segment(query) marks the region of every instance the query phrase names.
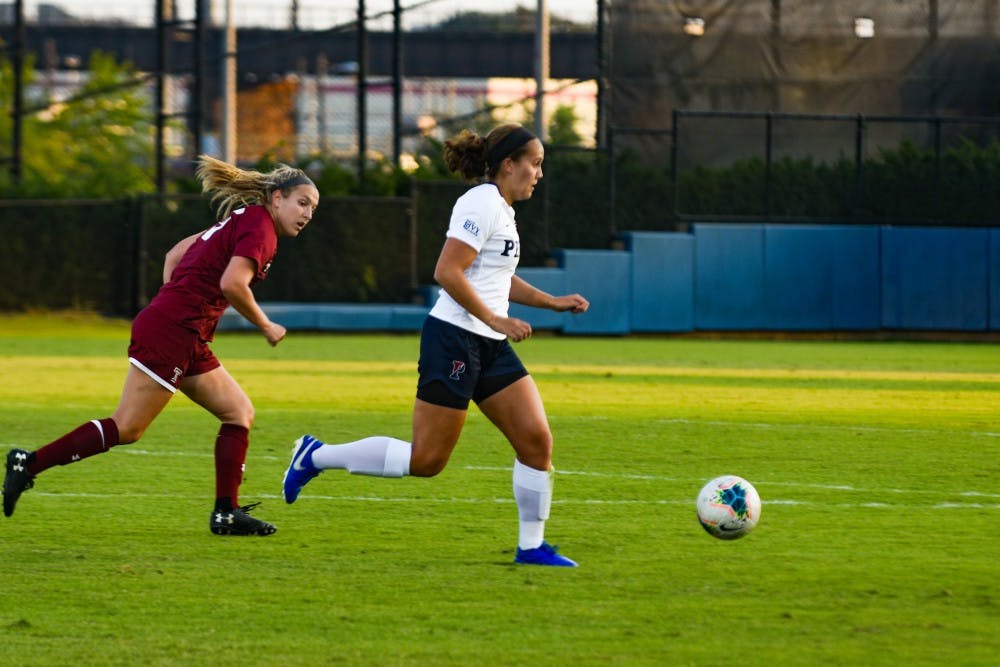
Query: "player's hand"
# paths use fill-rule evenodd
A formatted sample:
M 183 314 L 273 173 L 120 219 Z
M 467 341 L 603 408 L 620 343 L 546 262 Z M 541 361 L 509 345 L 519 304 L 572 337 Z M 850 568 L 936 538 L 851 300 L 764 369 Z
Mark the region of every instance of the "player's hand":
M 558 312 L 563 312 L 568 311 L 577 314 L 586 312 L 589 307 L 589 301 L 578 293 L 554 298 L 553 309 Z
M 524 340 L 532 335 L 532 328 L 530 324 L 522 320 L 515 318 L 493 317 L 490 323 L 491 328 L 506 335 L 511 341 L 518 342 Z
M 272 347 L 276 346 L 286 335 L 287 331 L 284 326 L 271 322 L 269 322 L 261 329 L 268 342 Z

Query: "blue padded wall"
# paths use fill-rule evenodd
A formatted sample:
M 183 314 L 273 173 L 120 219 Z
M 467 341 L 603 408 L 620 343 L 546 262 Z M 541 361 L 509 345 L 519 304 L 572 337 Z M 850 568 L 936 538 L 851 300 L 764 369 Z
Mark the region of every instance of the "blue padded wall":
M 694 237 L 689 234 L 654 232 L 630 232 L 623 235 L 627 249 L 632 255 L 630 296 L 631 330 L 637 332 L 691 331 L 694 326 Z
M 833 234 L 822 229 L 793 226 L 767 226 L 765 230 L 764 269 L 764 282 L 766 329 L 814 330 L 828 329 L 832 327 L 833 251 L 831 244 Z
M 844 226 L 830 228 L 835 231 L 831 240 L 834 249 L 832 303 L 832 328 L 843 330 L 876 330 L 880 327 L 881 317 L 880 267 L 881 229 L 875 226 Z
M 267 314 L 269 318 L 290 330 L 304 330 L 319 329 L 319 311 L 323 307 L 319 304 L 306 304 L 290 302 L 269 302 L 271 303 L 260 304 Z M 217 327 L 218 331 L 234 330 L 257 331 L 257 328 L 230 306 L 224 312 Z
M 882 326 L 891 329 L 940 330 L 985 330 L 988 325 L 988 268 L 987 259 L 990 230 L 967 228 L 918 228 L 884 227 L 882 242 Z
M 990 313 L 990 331 L 1000 331 L 1000 229 L 990 229 L 990 236 L 988 269 L 989 273 L 989 295 L 988 305 Z
M 392 305 L 387 307 L 390 311 L 390 319 L 389 326 L 392 331 L 420 331 L 430 308 L 426 306 L 414 305 Z
M 706 330 L 735 329 L 763 329 L 767 324 L 764 303 L 764 226 L 756 224 L 695 224 L 694 228 L 695 248 L 694 308 L 695 328 Z
M 627 334 L 630 330 L 629 285 L 631 254 L 621 251 L 587 250 L 558 250 L 553 252 L 565 273 L 565 293 L 580 293 L 589 300 L 590 306 L 588 312 L 579 315 L 565 314 L 563 332 L 577 334 L 603 334 L 612 335 Z
M 780 330 L 878 329 L 880 320 L 878 290 L 873 288 L 879 284 L 879 231 L 877 227 L 781 225 L 768 225 L 765 229 L 764 270 L 764 294 L 766 306 L 766 328 Z
M 913 330 L 1000 331 L 1000 229 L 700 223 L 692 233 L 630 232 L 623 234 L 628 251 L 590 250 L 556 250 L 560 268 L 521 267 L 517 274 L 540 289 L 556 295 L 579 292 L 591 301 L 589 312 L 579 316 L 511 304 L 510 314 L 530 322 L 535 328 L 559 330 L 571 334 L 623 335 L 632 332 L 678 332 L 700 330 L 851 330 L 906 329 Z M 403 304 L 262 303 L 268 315 L 290 329 L 418 331 L 439 289 L 435 286 L 425 286 L 420 293 L 429 300 L 426 306 Z M 220 322 L 219 329 L 249 330 L 253 327 L 230 307 Z
M 563 269 L 526 267 L 517 269 L 516 275 L 537 288 L 555 296 L 565 295 L 568 291 L 566 287 L 566 273 Z M 568 315 L 545 309 L 535 308 L 513 303 L 510 303 L 509 315 L 530 323 L 533 329 L 561 329 Z

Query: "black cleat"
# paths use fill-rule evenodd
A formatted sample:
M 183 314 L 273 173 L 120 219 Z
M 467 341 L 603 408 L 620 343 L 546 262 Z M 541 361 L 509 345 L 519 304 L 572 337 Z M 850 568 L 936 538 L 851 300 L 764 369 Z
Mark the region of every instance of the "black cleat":
M 34 483 L 34 476 L 27 471 L 27 462 L 30 452 L 22 449 L 13 449 L 7 454 L 5 476 L 3 484 L 3 509 L 5 517 L 10 517 L 13 513 L 17 502 L 20 496 L 24 491 L 33 487 Z
M 249 516 L 248 512 L 261 503 L 254 503 L 225 511 L 213 510 L 210 520 L 210 529 L 213 534 L 220 535 L 247 536 L 253 535 L 260 536 L 272 535 L 277 530 L 274 525 L 259 519 Z

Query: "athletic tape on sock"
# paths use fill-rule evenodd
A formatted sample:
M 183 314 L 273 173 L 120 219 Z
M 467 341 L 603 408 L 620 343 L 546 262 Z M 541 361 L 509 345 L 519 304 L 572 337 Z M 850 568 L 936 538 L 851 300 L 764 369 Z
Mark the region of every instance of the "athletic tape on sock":
M 515 459 L 513 473 L 514 495 L 518 505 L 521 518 L 527 520 L 548 520 L 552 498 L 552 470 L 546 471 L 538 470 L 524 465 Z
M 388 477 L 401 477 L 409 474 L 409 468 L 412 449 L 411 443 L 402 441 L 397 439 L 390 439 L 386 451 L 383 476 Z

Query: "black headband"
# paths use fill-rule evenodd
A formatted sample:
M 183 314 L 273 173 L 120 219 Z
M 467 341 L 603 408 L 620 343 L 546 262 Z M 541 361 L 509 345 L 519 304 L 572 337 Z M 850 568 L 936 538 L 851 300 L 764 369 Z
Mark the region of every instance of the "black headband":
M 533 134 L 522 127 L 518 127 L 508 134 L 489 151 L 487 158 L 487 162 L 488 166 L 493 167 L 499 165 L 502 160 L 506 158 L 530 141 L 536 137 Z
M 311 179 L 305 173 L 300 173 L 283 182 L 276 184 L 274 189 L 283 191 L 289 188 L 304 184 L 315 185 Z

